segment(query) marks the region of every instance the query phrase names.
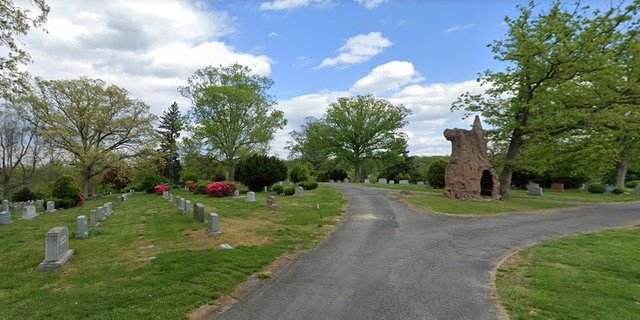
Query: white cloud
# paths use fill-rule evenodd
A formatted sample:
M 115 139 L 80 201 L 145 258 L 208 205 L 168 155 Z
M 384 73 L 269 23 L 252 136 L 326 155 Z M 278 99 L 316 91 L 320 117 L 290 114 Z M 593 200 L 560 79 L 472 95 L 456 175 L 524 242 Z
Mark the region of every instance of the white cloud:
M 293 66 L 296 67 L 301 68 L 299 67 L 304 67 L 310 64 L 312 61 L 311 59 L 307 58 L 304 56 L 300 56 L 296 58 L 296 61 Z
M 279 36 L 280 35 L 276 32 L 272 32 L 268 34 L 269 39 L 270 38 Z
M 408 83 L 415 83 L 424 80 L 414 68 L 412 63 L 404 61 L 393 61 L 374 68 L 368 75 L 358 81 L 351 87 L 350 91 L 357 93 L 368 93 L 377 94 L 386 92 L 392 90 L 397 90 L 402 86 Z
M 377 8 L 380 4 L 388 2 L 390 0 L 354 0 L 360 4 L 364 4 L 367 9 L 373 9 Z
M 186 79 L 197 69 L 210 65 L 226 65 L 237 62 L 248 66 L 258 73 L 266 75 L 271 73 L 272 60 L 268 56 L 240 52 L 221 39 L 234 33 L 234 19 L 225 12 L 211 11 L 191 6 L 195 3 L 185 0 L 159 0 L 150 5 L 145 1 L 91 1 L 47 0 L 52 9 L 45 27 L 49 33 L 33 30 L 23 39 L 34 62 L 26 67 L 30 74 L 48 79 L 71 79 L 83 76 L 101 79 L 127 89 L 134 98 L 140 98 L 151 106 L 151 113 L 159 114 L 170 106 L 176 100 L 184 110 L 188 103 L 176 91 L 177 86 L 186 83 Z
M 349 38 L 343 46 L 336 51 L 341 52 L 337 57 L 324 59 L 322 63 L 313 69 L 319 69 L 325 67 L 336 67 L 345 68 L 351 65 L 361 63 L 367 61 L 372 57 L 379 54 L 387 47 L 391 46 L 393 44 L 386 38 L 382 37 L 381 32 L 372 32 L 368 34 L 362 34 Z
M 468 24 L 466 25 L 457 25 L 446 30 L 445 29 L 445 33 L 448 33 L 456 31 L 464 30 L 472 28 L 476 25 L 472 24 Z
M 320 7 L 326 7 L 332 5 L 332 0 L 275 0 L 277 1 L 265 2 L 260 5 L 260 10 L 271 10 L 275 11 L 284 10 L 291 10 L 296 9 L 305 8 L 309 6 Z

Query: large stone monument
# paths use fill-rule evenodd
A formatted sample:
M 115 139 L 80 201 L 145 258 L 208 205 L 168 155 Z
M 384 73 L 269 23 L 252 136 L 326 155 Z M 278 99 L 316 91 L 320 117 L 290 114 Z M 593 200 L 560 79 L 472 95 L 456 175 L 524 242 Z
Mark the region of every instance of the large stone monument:
M 455 199 L 474 200 L 490 199 L 501 200 L 500 191 L 500 187 L 496 171 L 492 167 L 487 156 L 487 145 L 483 133 L 479 117 L 476 115 L 472 130 L 456 129 L 446 129 L 444 132 L 444 137 L 452 143 L 452 148 L 451 159 L 445 171 L 445 196 Z
M 41 271 L 53 270 L 62 267 L 73 255 L 75 250 L 69 249 L 68 232 L 68 227 L 55 227 L 47 232 L 45 243 L 45 260 L 39 264 L 37 269 Z

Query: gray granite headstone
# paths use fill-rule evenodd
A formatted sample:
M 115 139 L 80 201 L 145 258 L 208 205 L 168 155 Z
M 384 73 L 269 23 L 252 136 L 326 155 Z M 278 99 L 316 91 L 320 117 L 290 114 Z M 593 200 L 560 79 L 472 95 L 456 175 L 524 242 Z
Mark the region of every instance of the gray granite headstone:
M 387 184 L 387 179 L 385 178 L 379 178 L 377 184 Z
M 605 191 L 604 193 L 607 194 L 612 194 L 615 188 L 614 186 L 606 186 Z
M 74 249 L 69 249 L 68 228 L 66 227 L 57 227 L 53 228 L 46 233 L 45 248 L 45 258 L 43 262 L 38 265 L 38 271 L 45 271 L 57 269 L 63 266 L 74 254 Z
M 174 207 L 177 208 L 181 208 L 181 200 L 180 196 L 176 196 L 176 203 Z
M 185 213 L 187 213 L 192 212 L 191 207 L 191 202 L 190 200 L 186 200 L 185 203 Z
M 186 200 L 184 198 L 180 198 L 180 205 L 179 209 L 183 212 L 185 212 L 186 208 Z
M 204 207 L 202 203 L 196 203 L 195 208 L 194 206 L 193 217 L 194 221 L 201 223 L 204 223 L 205 216 Z
M 364 183 L 367 184 L 371 183 L 370 182 L 370 180 L 368 179 L 364 179 Z
M 83 215 L 77 217 L 77 225 L 78 231 L 76 234 L 76 238 L 87 238 L 88 236 L 88 229 L 87 216 Z
M 170 194 L 169 197 L 169 202 L 172 203 L 173 203 L 173 194 Z
M 100 226 L 99 220 L 97 214 L 97 210 L 91 210 L 90 213 L 90 223 L 91 223 L 90 227 L 92 228 L 96 228 Z
M 35 206 L 25 206 L 22 210 L 22 217 L 18 220 L 31 220 L 36 218 L 39 216 L 36 212 Z
M 98 221 L 103 221 L 107 218 L 104 215 L 104 211 L 103 207 L 99 207 L 96 209 L 97 215 L 96 213 Z
M 123 202 L 123 200 L 121 196 L 118 196 L 117 199 L 117 206 L 121 206 Z
M 419 181 L 418 180 L 417 185 L 424 185 L 424 182 L 423 181 Z
M 104 204 L 103 206 L 103 210 L 105 218 L 109 216 L 110 216 L 109 207 L 108 209 L 108 204 Z
M 402 185 L 409 185 L 409 181 L 407 180 L 399 180 L 399 184 Z
M 219 229 L 219 218 L 217 214 L 215 213 L 209 213 L 208 216 L 208 227 L 206 230 L 206 234 L 210 237 L 218 236 L 222 234 Z
M 334 180 L 330 180 L 331 184 L 332 183 L 336 182 Z
M 268 193 L 268 187 L 266 186 L 264 186 L 263 191 L 263 193 Z
M 14 203 L 13 208 L 14 214 L 17 214 L 21 212 L 22 208 L 21 204 L 18 203 Z
M 389 179 L 388 184 L 395 184 L 395 181 L 394 180 L 390 180 Z
M 639 184 L 635 186 L 634 191 L 636 192 L 640 192 L 640 182 Z
M 9 209 L 9 202 L 6 198 L 4 201 L 3 199 L 2 206 L 2 210 L 0 210 L 1 211 L 7 211 L 8 213 Z
M 255 193 L 251 191 L 250 191 L 248 192 L 247 193 L 247 197 L 245 201 L 248 202 L 256 202 L 255 197 Z
M 1 212 L 0 213 L 0 225 L 6 225 L 11 224 L 13 223 L 10 211 L 3 211 Z
M 533 186 L 528 187 L 527 190 L 527 195 L 539 196 L 543 196 L 543 189 L 532 185 Z
M 300 187 L 296 187 L 295 190 L 295 192 L 293 196 L 296 197 L 300 198 L 304 198 L 304 188 Z
M 349 181 L 348 177 L 347 179 L 346 177 L 343 181 L 343 183 L 348 183 Z
M 239 194 L 239 190 L 235 190 L 234 192 L 234 195 L 233 199 L 235 200 L 239 200 L 240 198 Z

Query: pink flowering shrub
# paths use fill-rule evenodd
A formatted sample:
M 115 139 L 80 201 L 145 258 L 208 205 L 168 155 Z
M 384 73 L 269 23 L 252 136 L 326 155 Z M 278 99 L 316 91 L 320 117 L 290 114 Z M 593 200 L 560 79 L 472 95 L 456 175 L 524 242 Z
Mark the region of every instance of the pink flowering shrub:
M 192 183 L 188 184 L 189 193 L 190 192 L 194 192 L 195 188 L 195 183 Z
M 84 202 L 84 194 L 81 194 L 80 197 L 80 199 L 78 203 L 77 202 L 77 206 L 83 206 Z
M 232 195 L 235 190 L 237 190 L 237 186 L 232 182 L 214 182 L 214 183 L 207 185 L 207 189 L 206 191 L 209 196 L 214 197 L 222 197 Z
M 169 190 L 168 186 L 160 185 L 158 185 L 154 187 L 154 188 L 156 195 L 163 195 L 163 191 L 164 192 Z

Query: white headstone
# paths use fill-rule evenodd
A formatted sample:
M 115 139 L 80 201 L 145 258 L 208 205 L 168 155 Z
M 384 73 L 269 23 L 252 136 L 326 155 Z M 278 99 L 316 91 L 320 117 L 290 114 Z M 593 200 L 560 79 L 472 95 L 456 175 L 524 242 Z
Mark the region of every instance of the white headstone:
M 300 187 L 296 187 L 295 190 L 295 192 L 293 196 L 296 197 L 300 198 L 304 198 L 304 188 Z
M 208 227 L 206 230 L 206 234 L 211 237 L 218 236 L 222 234 L 219 230 L 219 218 L 217 214 L 215 213 L 209 213 L 208 216 Z
M 187 211 L 186 210 L 186 200 L 184 198 L 180 198 L 180 207 L 179 209 L 183 212 Z
M 100 225 L 97 214 L 97 210 L 91 210 L 90 213 L 90 227 L 92 228 L 96 228 L 100 226 Z
M 387 184 L 387 179 L 385 178 L 379 178 L 377 184 Z
M 187 213 L 192 212 L 191 207 L 191 202 L 190 200 L 186 200 L 185 203 L 185 213 Z
M 46 209 L 45 213 L 53 213 L 57 211 L 55 208 L 55 202 L 53 201 L 48 201 L 46 205 Z
M 109 216 L 110 216 L 108 205 L 109 204 L 104 204 L 103 207 L 103 211 L 105 218 Z
M 78 231 L 76 234 L 76 238 L 84 238 L 88 237 L 88 229 L 87 216 L 83 215 L 77 217 L 77 225 Z
M 332 183 L 336 182 L 334 180 L 330 180 L 331 184 Z
M 99 221 L 107 220 L 104 212 L 104 208 L 103 207 L 99 207 L 96 209 L 97 213 L 97 217 Z
M 112 203 L 110 202 L 106 204 L 108 205 L 108 207 L 109 215 L 113 214 L 113 212 Z
M 370 180 L 368 179 L 364 179 L 364 183 L 367 184 L 371 183 L 370 182 Z
M 419 181 L 418 180 L 417 185 L 424 185 L 424 182 L 423 181 Z
M 395 184 L 395 181 L 393 180 L 389 180 L 388 184 Z
M 268 187 L 266 186 L 264 186 L 263 191 L 263 193 L 268 193 Z
M 45 248 L 45 258 L 43 262 L 38 265 L 38 270 L 45 271 L 57 269 L 63 266 L 74 254 L 74 250 L 70 249 L 69 248 L 68 229 L 65 225 L 65 227 L 57 227 L 53 228 L 46 233 Z
M 173 194 L 170 194 L 169 197 L 169 202 L 172 203 L 173 203 Z
M 7 211 L 3 211 L 1 212 L 0 213 L 0 225 L 6 225 L 11 224 L 13 223 L 11 215 L 11 212 Z
M 120 196 L 118 196 L 117 199 L 117 206 L 121 206 L 123 202 L 123 198 Z
M 346 177 L 343 181 L 344 183 L 348 183 L 349 181 L 348 177 L 347 179 Z
M 0 210 L 1 211 L 7 211 L 8 213 L 9 209 L 9 202 L 6 198 L 5 200 L 3 200 L 2 206 L 2 210 Z
M 253 202 L 257 201 L 255 199 L 255 193 L 251 191 L 247 192 L 247 197 L 245 201 L 248 202 Z
M 25 206 L 22 210 L 22 217 L 18 220 L 31 220 L 36 218 L 39 216 L 36 212 L 35 206 Z
M 43 208 L 44 206 L 44 200 L 40 199 L 41 200 L 36 200 L 37 209 L 38 208 Z
M 239 200 L 240 198 L 239 194 L 239 190 L 235 190 L 234 192 L 234 195 L 233 199 L 235 200 Z

